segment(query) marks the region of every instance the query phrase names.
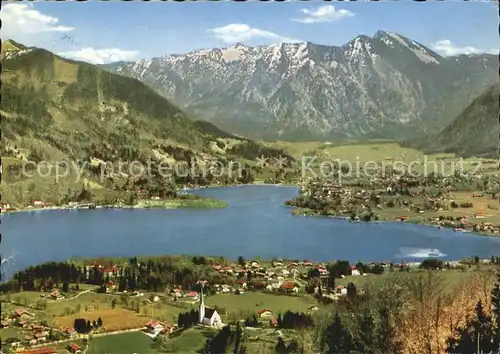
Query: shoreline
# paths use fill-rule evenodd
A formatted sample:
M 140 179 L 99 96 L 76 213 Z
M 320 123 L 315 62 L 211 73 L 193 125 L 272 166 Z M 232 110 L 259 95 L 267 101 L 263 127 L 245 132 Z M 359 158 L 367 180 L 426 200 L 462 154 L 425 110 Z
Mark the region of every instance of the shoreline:
M 132 205 L 123 204 L 105 205 L 97 205 L 93 208 L 87 207 L 78 207 L 56 206 L 40 208 L 28 208 L 6 211 L 4 211 L 0 214 L 13 214 L 35 212 L 66 211 L 84 210 L 103 209 L 162 209 L 166 210 L 181 209 L 219 209 L 227 207 L 227 202 L 215 199 L 203 197 L 198 199 L 178 199 L 156 200 L 141 200 L 138 204 Z
M 143 210 L 152 209 L 162 209 L 166 210 L 181 209 L 220 209 L 228 207 L 227 202 L 209 197 L 204 197 L 197 199 L 177 199 L 155 200 L 142 200 L 135 205 L 117 204 L 109 206 L 103 205 L 94 205 L 96 209 L 139 209 Z M 351 221 L 349 216 L 335 215 L 326 215 L 307 208 L 302 208 L 291 205 L 287 205 L 285 200 L 280 206 L 292 209 L 291 214 L 295 216 L 303 216 L 326 217 L 356 223 L 364 222 L 369 223 L 407 223 L 416 224 L 439 229 L 456 229 L 455 232 L 467 233 L 478 236 L 498 238 L 500 234 L 489 233 L 471 230 L 460 230 L 456 227 L 440 225 L 430 222 L 419 220 L 398 221 L 386 218 L 382 218 L 378 220 L 365 221 L 361 220 L 355 220 Z M 284 187 L 291 188 L 300 186 L 293 184 L 269 184 L 262 181 L 246 184 L 222 185 L 214 185 L 184 188 L 179 190 L 181 193 L 204 189 L 223 188 L 236 188 L 248 186 L 261 186 Z M 0 214 L 7 214 L 50 211 L 83 210 L 94 209 L 94 208 L 80 207 L 52 206 L 54 207 L 34 208 L 28 208 L 8 211 L 4 211 Z M 213 203 L 213 205 L 203 205 L 204 202 Z
M 413 220 L 399 221 L 387 218 L 383 218 L 376 220 L 365 221 L 363 220 L 350 220 L 350 216 L 331 215 L 327 215 L 319 213 L 313 210 L 314 209 L 301 208 L 289 205 L 282 203 L 283 206 L 289 208 L 293 209 L 292 215 L 302 217 L 306 217 L 310 216 L 315 217 L 324 217 L 336 219 L 341 220 L 345 220 L 349 222 L 356 223 L 388 223 L 392 224 L 401 223 L 406 223 L 447 230 L 448 229 L 452 230 L 455 232 L 460 233 L 471 234 L 477 236 L 496 238 L 500 238 L 500 234 L 489 233 L 478 231 L 462 229 L 456 227 L 440 225 L 429 222 L 418 220 Z
M 246 184 L 219 185 L 219 184 L 205 186 L 189 187 L 179 190 L 180 193 L 200 190 L 204 189 L 223 188 L 231 188 L 249 186 L 262 186 L 285 187 L 299 187 L 298 185 L 292 184 L 269 184 L 262 181 Z M 51 211 L 80 210 L 86 210 L 91 208 L 58 206 L 53 206 L 49 207 L 38 208 L 28 207 L 27 208 L 3 211 L 0 214 L 8 214 L 32 212 Z M 190 207 L 183 206 L 173 207 L 169 206 L 165 207 L 158 206 L 156 207 L 140 205 L 138 205 L 116 204 L 109 208 L 105 205 L 95 205 L 95 209 L 164 209 L 168 210 L 173 209 L 189 209 Z M 190 202 L 196 202 L 207 198 L 216 203 L 218 202 L 226 206 L 214 207 L 192 207 L 194 209 L 218 209 L 227 207 L 227 203 L 223 201 L 208 197 L 204 197 L 200 199 L 168 199 L 157 201 L 159 200 L 141 200 L 141 202 L 145 202 L 153 204 L 157 204 L 159 202 L 170 203 L 172 204 L 179 201 Z

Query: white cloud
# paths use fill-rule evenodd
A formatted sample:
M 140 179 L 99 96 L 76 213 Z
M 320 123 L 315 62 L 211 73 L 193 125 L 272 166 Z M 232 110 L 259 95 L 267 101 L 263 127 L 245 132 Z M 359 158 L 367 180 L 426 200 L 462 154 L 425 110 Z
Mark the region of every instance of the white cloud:
M 306 24 L 311 24 L 331 22 L 339 20 L 343 18 L 355 16 L 353 12 L 343 9 L 337 9 L 331 5 L 324 5 L 311 10 L 309 9 L 302 9 L 301 11 L 305 16 L 301 18 L 297 19 L 293 19 L 293 21 L 300 22 Z
M 228 44 L 240 42 L 244 42 L 257 39 L 275 42 L 297 42 L 298 40 L 279 35 L 275 33 L 269 31 L 263 30 L 257 28 L 253 28 L 246 24 L 229 24 L 229 25 L 212 29 L 208 29 L 207 32 L 214 34 L 216 38 Z
M 33 4 L 19 3 L 9 3 L 2 6 L 1 9 L 2 28 L 1 29 L 3 38 L 22 38 L 32 35 L 47 32 L 56 32 L 61 33 L 73 31 L 75 27 L 60 25 L 58 18 L 49 16 L 41 13 L 33 8 Z
M 76 60 L 84 61 L 93 64 L 104 64 L 112 62 L 121 61 L 128 61 L 136 59 L 139 53 L 138 51 L 129 51 L 123 50 L 116 48 L 94 49 L 94 48 L 87 47 L 76 51 L 61 52 L 57 55 L 68 58 Z
M 463 54 L 472 54 L 487 53 L 494 54 L 498 53 L 498 49 L 487 50 L 474 47 L 470 46 L 466 46 L 462 47 L 455 45 L 452 41 L 445 39 L 447 40 L 440 40 L 434 43 L 432 47 L 435 51 L 445 56 L 451 56 Z

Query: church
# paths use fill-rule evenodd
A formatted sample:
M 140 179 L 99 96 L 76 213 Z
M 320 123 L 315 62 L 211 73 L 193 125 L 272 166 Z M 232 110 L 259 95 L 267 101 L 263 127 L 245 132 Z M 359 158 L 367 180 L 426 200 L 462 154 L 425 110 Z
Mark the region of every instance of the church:
M 204 303 L 203 286 L 201 290 L 201 291 L 199 311 L 199 324 L 208 325 L 206 326 L 216 327 L 222 325 L 222 322 L 220 316 L 216 310 L 207 307 L 206 308 Z

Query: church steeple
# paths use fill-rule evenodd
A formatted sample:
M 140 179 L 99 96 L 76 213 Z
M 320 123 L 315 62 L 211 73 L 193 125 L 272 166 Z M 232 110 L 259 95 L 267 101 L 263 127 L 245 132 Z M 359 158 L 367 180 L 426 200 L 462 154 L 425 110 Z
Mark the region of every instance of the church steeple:
M 199 322 L 200 324 L 203 323 L 203 319 L 205 318 L 205 308 L 203 290 L 203 284 L 201 284 L 200 304 L 199 309 Z

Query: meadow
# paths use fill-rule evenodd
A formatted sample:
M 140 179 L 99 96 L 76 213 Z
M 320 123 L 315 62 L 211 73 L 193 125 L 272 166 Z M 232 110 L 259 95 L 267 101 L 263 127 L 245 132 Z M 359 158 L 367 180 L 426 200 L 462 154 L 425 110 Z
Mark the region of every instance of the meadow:
M 313 298 L 306 296 L 290 296 L 259 292 L 247 292 L 240 295 L 230 294 L 219 294 L 212 296 L 206 298 L 206 305 L 210 307 L 218 307 L 228 320 L 239 319 L 251 316 L 261 310 L 266 309 L 272 311 L 274 315 L 288 311 L 306 312 L 315 302 Z
M 387 166 L 397 162 L 396 167 L 400 168 L 406 165 L 406 167 L 417 173 L 425 173 L 436 172 L 445 174 L 455 170 L 461 165 L 466 170 L 475 170 L 479 164 L 484 174 L 494 173 L 498 173 L 497 165 L 498 161 L 492 159 L 474 158 L 460 158 L 454 154 L 444 153 L 427 155 L 421 151 L 411 148 L 404 147 L 398 142 L 387 140 L 372 140 L 364 142 L 347 142 L 340 145 L 331 144 L 327 144 L 319 142 L 276 142 L 266 143 L 270 146 L 282 149 L 296 158 L 301 159 L 302 157 L 315 158 L 315 162 L 338 160 L 349 162 L 356 169 L 356 164 L 360 164 L 361 168 L 368 163 L 384 164 Z
M 157 352 L 154 348 L 155 343 L 151 338 L 140 332 L 131 332 L 127 333 L 105 336 L 99 337 L 95 337 L 89 340 L 89 345 L 86 354 L 107 354 L 111 353 L 118 354 L 134 354 L 132 353 L 148 354 Z

